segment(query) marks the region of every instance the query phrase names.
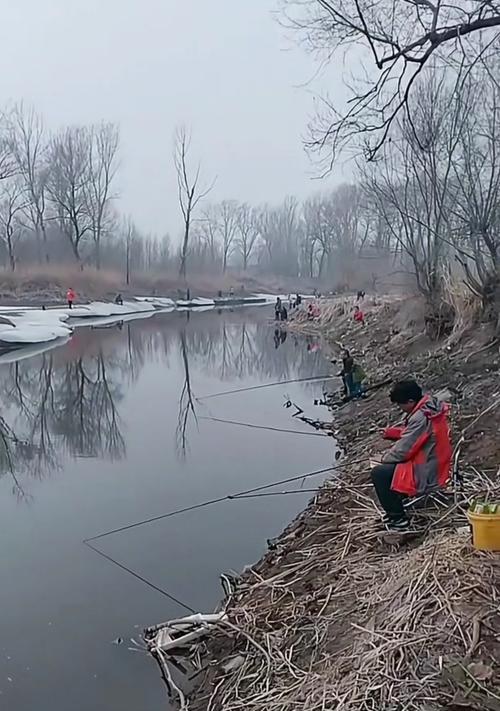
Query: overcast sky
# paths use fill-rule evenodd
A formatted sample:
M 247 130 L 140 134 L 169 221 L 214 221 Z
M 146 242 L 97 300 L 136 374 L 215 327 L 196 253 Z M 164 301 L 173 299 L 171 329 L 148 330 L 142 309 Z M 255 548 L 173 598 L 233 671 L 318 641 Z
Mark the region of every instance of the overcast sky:
M 172 137 L 175 126 L 183 122 L 193 130 L 193 157 L 200 157 L 206 177 L 218 176 L 212 199 L 233 198 L 254 203 L 280 201 L 287 193 L 302 197 L 325 184 L 311 183 L 311 167 L 300 140 L 313 109 L 312 92 L 325 78 L 301 87 L 311 79 L 316 67 L 311 57 L 291 43 L 273 16 L 278 0 L 0 0 L 1 15 L 0 36 L 4 66 L 0 79 L 0 96 L 3 103 L 22 99 L 39 109 L 51 129 L 67 124 L 113 121 L 120 123 L 122 140 L 119 184 L 122 212 L 131 213 L 140 229 L 162 233 L 169 231 L 176 238 L 180 227 L 172 158 Z M 334 77 L 330 93 L 341 87 Z

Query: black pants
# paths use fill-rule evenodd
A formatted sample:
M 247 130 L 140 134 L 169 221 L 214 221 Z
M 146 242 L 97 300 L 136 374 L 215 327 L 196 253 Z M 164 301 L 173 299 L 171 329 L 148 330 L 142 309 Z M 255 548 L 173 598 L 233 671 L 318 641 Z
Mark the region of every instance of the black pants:
M 392 480 L 395 472 L 396 464 L 381 464 L 374 467 L 371 472 L 371 477 L 377 496 L 382 507 L 388 515 L 394 518 L 404 517 L 405 513 L 403 503 L 404 499 L 403 495 L 391 490 Z
M 73 305 L 73 301 L 69 300 L 68 301 L 68 307 L 71 309 Z

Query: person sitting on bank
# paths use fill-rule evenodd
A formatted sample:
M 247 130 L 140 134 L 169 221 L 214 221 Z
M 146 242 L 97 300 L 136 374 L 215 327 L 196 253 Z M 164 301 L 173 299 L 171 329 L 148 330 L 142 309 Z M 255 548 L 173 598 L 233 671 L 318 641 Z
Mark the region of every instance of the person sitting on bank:
M 115 304 L 119 305 L 123 305 L 123 299 L 121 293 L 118 293 L 115 298 Z
M 364 314 L 360 308 L 360 307 L 356 305 L 354 309 L 354 313 L 353 317 L 355 321 L 364 325 Z
M 436 487 L 444 487 L 449 480 L 452 457 L 452 450 L 448 419 L 449 405 L 428 394 L 424 396 L 420 386 L 413 380 L 404 380 L 394 384 L 390 394 L 391 402 L 397 405 L 405 414 L 405 418 L 401 426 L 386 428 L 383 438 L 395 441 L 394 445 L 382 456 L 381 461 L 371 470 L 371 478 L 379 501 L 385 512 L 384 522 L 390 530 L 403 531 L 409 528 L 409 521 L 404 508 L 404 497 L 422 494 Z

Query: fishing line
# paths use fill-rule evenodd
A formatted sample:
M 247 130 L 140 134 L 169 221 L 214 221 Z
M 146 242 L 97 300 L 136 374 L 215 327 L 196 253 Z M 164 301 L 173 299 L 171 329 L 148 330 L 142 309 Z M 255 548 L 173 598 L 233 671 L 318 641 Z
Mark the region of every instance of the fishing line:
M 296 430 L 273 427 L 274 426 L 266 426 L 230 420 L 209 416 L 201 416 L 197 419 L 206 420 L 251 428 L 256 429 L 260 429 L 286 433 L 296 434 L 300 435 L 322 437 L 329 437 L 329 435 L 317 433 L 305 432 Z
M 123 570 L 127 572 L 140 581 L 190 612 L 195 613 L 196 611 L 191 607 L 144 577 L 133 570 L 92 545 L 88 540 L 84 540 L 83 542 L 88 548 Z
M 196 398 L 199 401 L 227 395 L 245 392 L 282 385 L 294 383 L 313 382 L 317 381 L 318 382 L 337 379 L 339 376 L 333 376 L 329 375 L 305 378 L 285 380 L 238 389 L 223 391 Z
M 268 489 L 279 485 L 298 481 L 329 472 L 333 471 L 344 465 L 342 462 L 327 467 L 310 472 L 297 475 L 263 485 L 232 494 L 226 495 L 159 515 L 101 533 L 93 537 L 87 538 L 83 542 L 88 543 L 111 535 L 129 530 L 183 513 L 189 512 L 228 500 L 231 500 Z M 366 461 L 366 457 L 355 460 L 350 460 L 350 464 L 362 463 Z

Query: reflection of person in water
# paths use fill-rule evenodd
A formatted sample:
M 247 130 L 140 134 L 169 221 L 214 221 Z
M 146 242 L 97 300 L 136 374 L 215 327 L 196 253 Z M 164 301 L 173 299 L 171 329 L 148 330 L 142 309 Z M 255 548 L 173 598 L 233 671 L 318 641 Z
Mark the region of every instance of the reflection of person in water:
M 318 343 L 312 342 L 307 344 L 307 351 L 313 353 L 318 351 L 319 349 L 320 351 L 320 344 Z
M 286 329 L 276 328 L 274 332 L 274 341 L 275 347 L 276 349 L 287 340 L 287 333 Z

